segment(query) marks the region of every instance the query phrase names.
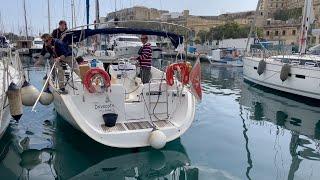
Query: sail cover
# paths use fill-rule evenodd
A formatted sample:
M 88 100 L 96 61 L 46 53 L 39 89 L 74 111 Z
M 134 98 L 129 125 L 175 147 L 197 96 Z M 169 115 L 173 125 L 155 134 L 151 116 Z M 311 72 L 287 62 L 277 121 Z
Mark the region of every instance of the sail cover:
M 109 35 L 114 34 L 139 34 L 160 36 L 169 38 L 174 46 L 177 48 L 179 44 L 183 44 L 183 37 L 174 33 L 169 32 L 161 31 L 146 29 L 125 28 L 123 28 L 115 27 L 113 28 L 95 29 L 91 29 L 75 30 L 66 32 L 62 37 L 63 41 L 68 44 L 72 44 L 72 40 L 73 38 L 73 43 L 80 42 L 91 36 L 93 36 L 99 34 Z

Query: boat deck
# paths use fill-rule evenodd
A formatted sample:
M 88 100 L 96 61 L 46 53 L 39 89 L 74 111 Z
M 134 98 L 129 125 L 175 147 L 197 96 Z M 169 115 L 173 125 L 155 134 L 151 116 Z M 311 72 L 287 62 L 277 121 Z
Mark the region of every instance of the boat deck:
M 115 123 L 117 124 L 113 127 L 108 127 L 103 124 L 102 123 L 101 127 L 103 131 L 108 133 L 115 132 L 121 132 L 137 130 L 145 129 L 149 129 L 153 128 L 152 123 L 148 121 L 141 121 L 139 122 L 133 122 Z M 164 120 L 160 120 L 156 121 L 153 121 L 153 124 L 159 129 L 163 128 L 167 128 L 174 127 L 174 126 L 170 121 Z

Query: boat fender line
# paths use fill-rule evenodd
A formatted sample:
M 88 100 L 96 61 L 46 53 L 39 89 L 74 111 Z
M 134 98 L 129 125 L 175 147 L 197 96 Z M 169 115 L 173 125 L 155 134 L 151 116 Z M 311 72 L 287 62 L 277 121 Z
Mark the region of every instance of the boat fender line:
M 259 63 L 258 67 L 257 72 L 259 75 L 259 76 L 264 73 L 264 72 L 266 68 L 266 64 L 265 60 L 260 60 Z
M 15 83 L 11 83 L 8 88 L 8 89 L 6 93 L 8 98 L 9 103 L 9 107 L 11 115 L 16 121 L 20 120 L 21 117 L 23 113 L 22 102 L 21 94 L 21 90 Z
M 289 64 L 284 64 L 281 69 L 280 78 L 282 81 L 282 82 L 286 81 L 289 76 L 291 67 Z
M 92 84 L 92 78 L 97 75 L 101 76 L 104 80 L 104 84 L 107 88 L 110 87 L 111 83 L 110 84 L 110 80 L 111 82 L 109 74 L 105 71 L 101 69 L 97 68 L 92 68 L 85 73 L 84 78 L 84 82 L 83 80 L 84 85 L 89 92 L 91 93 L 95 93 L 96 91 Z
M 182 81 L 181 79 L 181 81 L 183 85 L 185 85 L 189 83 L 190 69 L 188 63 L 182 62 L 180 63 L 175 63 L 168 66 L 166 70 L 166 81 L 169 86 L 172 86 L 174 83 L 174 73 L 175 71 L 179 71 L 181 74 Z

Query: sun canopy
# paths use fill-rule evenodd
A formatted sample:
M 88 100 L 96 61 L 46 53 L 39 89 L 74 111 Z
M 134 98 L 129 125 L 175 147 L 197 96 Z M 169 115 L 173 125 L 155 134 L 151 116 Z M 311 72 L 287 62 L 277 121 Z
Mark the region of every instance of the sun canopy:
M 160 36 L 169 38 L 174 46 L 177 47 L 178 45 L 183 43 L 183 37 L 174 33 L 167 32 L 163 31 L 159 31 L 147 29 L 122 28 L 117 27 L 113 28 L 95 29 L 89 29 L 77 30 L 69 31 L 64 34 L 63 41 L 67 43 L 67 44 L 71 44 L 72 42 L 72 37 L 73 39 L 73 43 L 80 42 L 89 37 L 92 36 L 99 34 L 109 35 L 114 34 L 139 34 Z

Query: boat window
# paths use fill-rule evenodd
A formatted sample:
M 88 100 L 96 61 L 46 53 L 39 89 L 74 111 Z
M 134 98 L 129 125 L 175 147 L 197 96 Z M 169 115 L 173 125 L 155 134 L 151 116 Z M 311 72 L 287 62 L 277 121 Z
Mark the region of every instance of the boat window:
M 299 65 L 300 63 L 300 61 L 298 60 L 291 60 L 290 64 L 291 63 L 293 65 Z
M 298 78 L 305 79 L 305 76 L 304 75 L 300 75 L 296 74 L 296 78 Z
M 315 67 L 316 65 L 316 63 L 314 62 L 305 62 L 305 66 L 311 67 Z
M 34 41 L 34 44 L 43 44 L 43 41 Z
M 118 41 L 122 41 L 133 42 L 139 42 L 141 41 L 137 38 L 119 38 Z

